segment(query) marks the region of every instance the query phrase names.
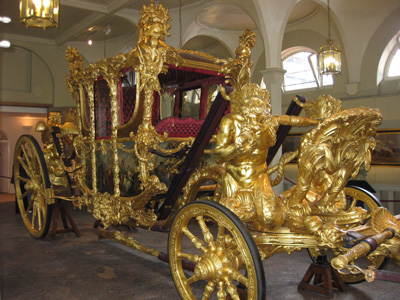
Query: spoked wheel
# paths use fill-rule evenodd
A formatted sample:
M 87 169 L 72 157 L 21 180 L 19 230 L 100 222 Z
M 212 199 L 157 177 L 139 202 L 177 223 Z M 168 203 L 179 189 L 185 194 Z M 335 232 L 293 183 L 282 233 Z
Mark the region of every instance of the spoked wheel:
M 213 201 L 199 200 L 186 205 L 179 210 L 174 219 L 169 233 L 168 250 L 171 273 L 178 291 L 182 299 L 226 299 L 229 294 L 232 299 L 239 299 L 239 295 L 247 294 L 247 299 L 265 299 L 265 281 L 264 272 L 260 256 L 254 241 L 246 227 L 240 219 L 227 208 Z M 190 261 L 194 266 L 194 274 L 183 270 L 184 261 Z
M 364 208 L 368 213 L 368 221 L 372 214 L 377 208 L 382 207 L 382 205 L 378 198 L 370 192 L 364 189 L 359 187 L 351 186 L 344 189 L 346 196 L 347 202 L 347 206 L 346 210 L 349 210 L 356 206 Z M 374 256 L 376 257 L 365 258 L 361 258 L 356 261 L 356 265 L 361 267 L 363 269 L 367 269 L 370 265 L 378 269 L 383 268 L 385 264 L 385 256 Z M 344 282 L 349 283 L 356 283 L 361 282 L 365 280 L 364 274 L 360 272 L 355 274 L 350 273 L 348 270 L 338 270 Z M 309 253 L 311 257 L 315 260 L 319 253 L 314 249 L 308 249 Z M 331 250 L 326 253 L 329 260 L 333 258 L 333 254 Z
M 49 195 L 48 190 L 50 187 L 50 182 L 45 161 L 42 150 L 33 136 L 29 135 L 23 135 L 18 140 L 15 148 L 14 161 L 14 182 L 17 202 L 24 224 L 31 236 L 38 239 L 47 235 L 49 229 L 51 218 L 52 206 L 47 204 Z
M 346 195 L 347 201 L 347 211 L 356 206 L 359 206 L 365 209 L 368 213 L 368 220 L 374 211 L 378 208 L 383 206 L 382 204 L 376 196 L 370 192 L 362 188 L 354 186 L 349 187 L 345 187 L 344 191 Z

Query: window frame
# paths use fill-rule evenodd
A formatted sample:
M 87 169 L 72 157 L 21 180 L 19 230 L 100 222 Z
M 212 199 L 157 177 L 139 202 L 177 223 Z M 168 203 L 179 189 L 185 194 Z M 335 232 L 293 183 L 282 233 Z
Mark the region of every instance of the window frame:
M 398 52 L 400 56 L 400 37 L 398 33 L 395 38 L 395 43 L 391 49 L 385 64 L 383 80 L 385 81 L 396 80 L 400 79 L 400 72 L 398 75 L 394 76 L 388 76 L 389 70 L 393 61 L 393 59 Z
M 334 85 L 334 80 L 332 75 L 330 75 L 332 79 L 332 84 L 324 84 L 324 76 L 320 74 L 319 70 L 318 61 L 317 59 L 316 65 L 313 64 L 311 56 L 316 55 L 318 60 L 317 54 L 313 49 L 305 47 L 293 47 L 282 51 L 282 69 L 283 67 L 283 62 L 296 54 L 304 52 L 308 53 L 307 60 L 312 72 L 315 82 L 316 86 L 312 87 L 298 88 L 287 90 L 285 87 L 285 79 L 287 75 L 285 72 L 284 79 L 282 85 L 282 89 L 283 93 L 291 93 L 297 91 L 326 89 Z

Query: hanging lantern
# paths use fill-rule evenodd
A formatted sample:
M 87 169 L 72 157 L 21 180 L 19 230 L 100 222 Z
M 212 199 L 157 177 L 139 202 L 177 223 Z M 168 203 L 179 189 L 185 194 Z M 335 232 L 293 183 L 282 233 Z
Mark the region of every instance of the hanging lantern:
M 339 46 L 333 43 L 333 40 L 331 40 L 330 23 L 330 0 L 328 0 L 328 39 L 325 45 L 320 48 L 318 58 L 319 63 L 320 73 L 324 75 L 334 75 L 341 74 L 341 51 Z
M 319 62 L 320 72 L 325 75 L 334 75 L 341 74 L 341 51 L 338 45 L 333 44 L 333 41 L 330 39 L 328 39 L 327 44 L 321 47 L 319 51 Z
M 27 27 L 39 27 L 44 29 L 54 26 L 58 27 L 59 0 L 20 0 L 20 21 L 26 24 Z

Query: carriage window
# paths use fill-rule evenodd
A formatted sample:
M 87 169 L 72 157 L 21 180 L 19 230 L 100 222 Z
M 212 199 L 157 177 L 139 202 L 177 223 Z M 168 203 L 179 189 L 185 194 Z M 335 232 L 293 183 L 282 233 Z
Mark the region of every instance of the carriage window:
M 201 88 L 197 88 L 197 89 L 188 90 L 183 92 L 182 96 L 183 100 L 182 107 L 182 114 L 183 118 L 191 117 L 197 119 L 199 119 L 199 114 L 201 95 Z
M 170 92 L 166 92 L 162 94 L 161 107 L 161 119 L 162 119 L 173 116 L 175 100 L 175 94 Z
M 213 85 L 208 89 L 207 102 L 207 113 L 208 113 L 210 109 L 212 104 L 217 96 L 219 92 L 218 89 L 218 85 Z
M 159 79 L 161 87 L 161 96 L 156 92 L 154 96 L 153 117 L 152 121 L 154 126 L 166 119 L 169 119 L 165 122 L 172 122 L 176 119 L 185 120 L 192 122 L 191 118 L 199 121 L 204 120 L 207 114 L 207 110 L 212 101 L 212 93 L 210 87 L 214 91 L 214 87 L 224 83 L 225 77 L 213 71 L 211 71 L 181 67 L 168 66 L 168 72 L 159 74 Z
M 121 79 L 118 93 L 119 97 L 119 101 L 120 111 L 121 115 L 120 116 L 120 125 L 123 125 L 129 122 L 133 115 L 135 109 L 136 91 L 136 72 L 131 69 L 123 73 L 125 74 Z
M 90 115 L 89 102 L 88 95 L 84 87 L 81 87 L 81 99 L 82 111 L 82 115 L 84 127 L 87 130 L 91 129 L 90 128 Z
M 111 111 L 110 90 L 108 84 L 104 79 L 102 79 L 95 82 L 94 90 L 95 92 L 96 117 L 96 137 L 101 138 L 107 137 L 111 136 Z

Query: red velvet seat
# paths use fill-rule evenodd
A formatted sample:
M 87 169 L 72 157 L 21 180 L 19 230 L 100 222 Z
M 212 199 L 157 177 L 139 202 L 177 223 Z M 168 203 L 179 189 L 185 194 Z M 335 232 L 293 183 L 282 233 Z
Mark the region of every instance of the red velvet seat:
M 167 132 L 169 137 L 196 137 L 204 121 L 205 120 L 197 120 L 191 117 L 185 118 L 186 119 L 181 119 L 173 117 L 169 117 L 164 119 L 157 123 L 155 127 L 156 131 L 160 134 L 164 134 L 164 132 Z

